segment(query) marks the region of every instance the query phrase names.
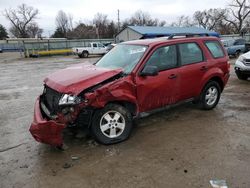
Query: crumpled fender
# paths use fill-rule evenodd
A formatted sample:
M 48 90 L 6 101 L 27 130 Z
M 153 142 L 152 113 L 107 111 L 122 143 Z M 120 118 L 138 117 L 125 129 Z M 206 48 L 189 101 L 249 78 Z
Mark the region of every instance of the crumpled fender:
M 136 87 L 132 80 L 131 76 L 128 76 L 121 79 L 114 81 L 103 86 L 95 90 L 94 92 L 85 94 L 86 99 L 88 99 L 88 104 L 96 108 L 100 108 L 104 107 L 107 103 L 117 101 L 124 101 L 129 102 L 135 104 L 138 108 L 136 97 Z

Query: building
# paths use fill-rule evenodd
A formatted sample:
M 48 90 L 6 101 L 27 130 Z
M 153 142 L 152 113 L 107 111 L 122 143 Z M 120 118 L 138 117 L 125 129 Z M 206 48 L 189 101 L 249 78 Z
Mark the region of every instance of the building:
M 219 34 L 213 31 L 210 31 L 203 28 L 195 27 L 167 27 L 147 26 L 128 26 L 117 34 L 116 37 L 116 41 L 117 43 L 126 41 L 142 39 L 169 36 L 172 34 L 188 33 L 193 34 L 207 34 L 211 36 L 214 36 L 219 37 Z

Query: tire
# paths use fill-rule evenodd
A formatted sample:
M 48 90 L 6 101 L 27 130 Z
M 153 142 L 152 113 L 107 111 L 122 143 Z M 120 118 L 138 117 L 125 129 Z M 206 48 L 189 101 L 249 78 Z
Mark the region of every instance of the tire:
M 132 124 L 132 116 L 130 112 L 127 109 L 120 105 L 114 104 L 109 104 L 102 109 L 96 111 L 93 117 L 93 119 L 91 127 L 91 131 L 92 135 L 95 139 L 98 142 L 105 145 L 115 144 L 124 141 L 129 137 L 132 130 L 133 125 Z
M 248 78 L 248 76 L 241 73 L 242 72 L 236 71 L 236 76 L 237 74 L 238 79 L 243 80 L 247 80 Z
M 85 58 L 87 58 L 89 54 L 87 51 L 83 51 L 82 53 L 82 57 Z
M 235 57 L 238 58 L 241 54 L 241 50 L 237 50 L 235 53 Z
M 217 81 L 209 81 L 205 86 L 202 91 L 201 95 L 200 96 L 199 105 L 201 109 L 206 110 L 211 110 L 216 107 L 220 99 L 221 92 L 221 88 Z

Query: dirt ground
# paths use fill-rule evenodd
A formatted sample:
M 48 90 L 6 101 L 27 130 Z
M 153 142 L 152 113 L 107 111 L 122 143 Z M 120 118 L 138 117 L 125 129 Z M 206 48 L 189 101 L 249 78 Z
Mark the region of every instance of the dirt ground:
M 0 188 L 18 187 L 44 187 L 48 188 L 61 187 L 158 187 L 181 188 L 211 187 L 208 181 L 216 179 L 226 180 L 229 188 L 250 188 L 250 81 L 241 81 L 237 79 L 233 71 L 227 86 L 216 109 L 209 111 L 201 111 L 191 104 L 186 104 L 152 116 L 139 120 L 130 139 L 120 144 L 109 146 L 98 145 L 92 139 L 78 139 L 67 134 L 65 143 L 69 148 L 63 152 L 46 145 L 37 143 L 31 136 L 28 130 L 32 120 L 34 103 L 37 96 L 43 91 L 43 79 L 50 73 L 73 64 L 88 61 L 95 62 L 97 58 L 80 59 L 74 56 L 27 59 L 19 58 L 19 54 L 11 53 L 2 53 L 0 57 Z

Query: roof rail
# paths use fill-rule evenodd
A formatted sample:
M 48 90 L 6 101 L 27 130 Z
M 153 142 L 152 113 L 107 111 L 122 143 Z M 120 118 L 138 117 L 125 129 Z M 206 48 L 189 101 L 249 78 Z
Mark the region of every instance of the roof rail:
M 201 36 L 199 37 L 204 36 L 208 36 L 210 35 L 206 33 L 202 34 L 188 33 L 175 33 L 177 34 L 172 34 L 166 39 L 170 40 L 168 39 L 174 39 L 174 37 L 186 37 L 187 38 Z

